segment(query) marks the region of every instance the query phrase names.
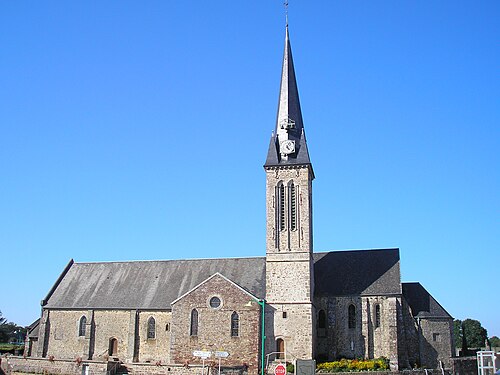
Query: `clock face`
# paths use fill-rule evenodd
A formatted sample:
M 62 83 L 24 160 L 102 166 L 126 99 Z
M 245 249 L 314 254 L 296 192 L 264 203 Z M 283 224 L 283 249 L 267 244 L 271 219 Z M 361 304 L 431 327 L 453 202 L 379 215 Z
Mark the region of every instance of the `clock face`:
M 281 143 L 281 151 L 283 154 L 287 154 L 287 155 L 295 152 L 295 141 L 291 140 L 286 140 Z

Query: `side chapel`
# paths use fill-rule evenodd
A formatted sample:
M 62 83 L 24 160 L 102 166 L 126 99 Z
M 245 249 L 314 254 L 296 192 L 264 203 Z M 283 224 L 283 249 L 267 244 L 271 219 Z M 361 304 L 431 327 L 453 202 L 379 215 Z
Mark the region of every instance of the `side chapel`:
M 271 137 L 264 167 L 266 175 L 266 253 L 264 257 L 214 259 L 82 263 L 70 261 L 42 302 L 42 317 L 30 327 L 26 355 L 33 357 L 77 358 L 99 360 L 118 359 L 124 363 L 158 362 L 177 364 L 202 362 L 192 352 L 198 350 L 224 350 L 231 354 L 223 363 L 230 366 L 247 366 L 249 373 L 258 374 L 262 354 L 277 358 L 332 360 L 342 358 L 389 358 L 393 369 L 421 366 L 436 368 L 443 362 L 446 366 L 452 355 L 452 318 L 421 284 L 401 282 L 399 249 L 313 252 L 312 201 L 312 183 L 315 177 L 308 151 L 287 25 L 276 127 Z

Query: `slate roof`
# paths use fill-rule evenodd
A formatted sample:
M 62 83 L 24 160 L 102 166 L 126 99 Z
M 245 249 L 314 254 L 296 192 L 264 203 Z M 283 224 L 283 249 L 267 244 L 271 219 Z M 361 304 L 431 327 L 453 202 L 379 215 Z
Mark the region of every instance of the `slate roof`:
M 315 296 L 336 296 L 359 295 L 388 295 L 401 294 L 401 283 L 399 261 L 399 249 L 382 249 L 378 250 L 339 251 L 314 254 Z
M 236 258 L 158 261 L 107 262 L 97 263 L 70 263 L 69 268 L 51 291 L 46 299 L 46 308 L 81 309 L 92 308 L 141 309 L 170 309 L 170 303 L 215 273 L 219 272 L 258 298 L 265 298 L 265 257 L 257 258 Z
M 282 74 L 281 78 L 279 99 L 275 131 L 271 138 L 265 164 L 264 167 L 268 167 L 294 165 L 308 165 L 312 168 L 306 141 L 301 110 L 299 96 L 294 67 L 288 29 L 288 25 L 286 28 L 285 45 L 282 67 Z M 295 141 L 295 153 L 288 156 L 288 159 L 282 159 L 279 149 L 280 142 L 288 139 Z M 294 121 L 294 128 L 288 130 L 282 129 L 283 124 L 290 120 Z
M 141 309 L 162 310 L 169 309 L 172 302 L 217 272 L 226 277 L 259 299 L 265 298 L 265 257 L 239 258 L 151 261 L 81 263 L 70 262 L 46 298 L 44 307 L 56 309 L 97 309 L 101 308 L 122 309 Z M 380 250 L 340 251 L 314 254 L 315 268 L 315 294 L 337 296 L 379 294 L 377 295 L 400 294 L 399 253 L 398 249 Z
M 39 318 L 36 320 L 27 327 L 27 334 L 29 338 L 36 338 L 38 337 L 39 329 L 40 318 Z
M 405 298 L 411 309 L 413 316 L 419 318 L 444 318 L 453 319 L 451 315 L 437 302 L 421 284 L 417 282 L 411 283 L 403 283 L 402 285 L 403 295 Z

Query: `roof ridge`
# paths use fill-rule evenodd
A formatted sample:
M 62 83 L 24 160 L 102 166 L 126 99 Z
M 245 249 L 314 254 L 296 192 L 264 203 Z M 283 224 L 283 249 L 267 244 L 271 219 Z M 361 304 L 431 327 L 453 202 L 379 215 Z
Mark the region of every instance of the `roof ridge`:
M 265 258 L 265 256 L 251 256 L 247 257 L 231 257 L 209 258 L 203 258 L 181 259 L 163 259 L 141 260 L 128 260 L 114 261 L 116 260 L 108 261 L 96 261 L 78 262 L 74 262 L 74 264 L 80 264 L 78 265 L 87 264 L 110 264 L 115 263 L 119 264 L 128 263 L 147 263 L 170 262 L 187 261 L 191 262 L 192 261 L 221 260 L 236 259 L 254 259 Z

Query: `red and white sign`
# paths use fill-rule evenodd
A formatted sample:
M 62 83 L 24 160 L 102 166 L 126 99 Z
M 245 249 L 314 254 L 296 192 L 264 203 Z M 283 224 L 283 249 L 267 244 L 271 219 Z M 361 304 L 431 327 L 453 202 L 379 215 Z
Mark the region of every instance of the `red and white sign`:
M 279 364 L 275 367 L 274 372 L 274 374 L 277 375 L 286 375 L 286 368 L 283 364 Z

